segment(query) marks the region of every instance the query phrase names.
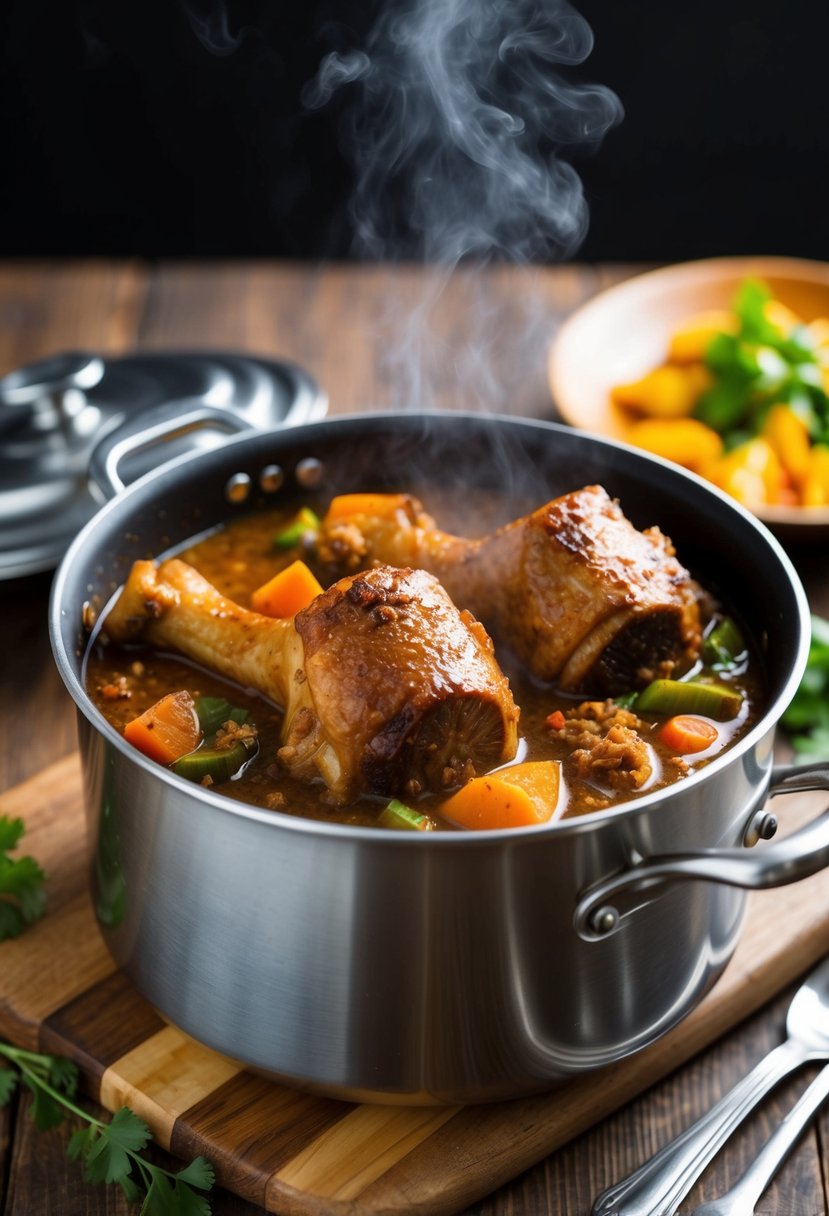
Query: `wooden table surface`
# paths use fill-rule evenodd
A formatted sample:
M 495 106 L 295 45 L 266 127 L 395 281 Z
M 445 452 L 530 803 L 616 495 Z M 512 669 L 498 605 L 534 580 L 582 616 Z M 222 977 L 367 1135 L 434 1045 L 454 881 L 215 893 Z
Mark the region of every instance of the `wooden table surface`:
M 306 367 L 329 392 L 331 413 L 414 404 L 452 408 L 469 406 L 470 369 L 488 359 L 489 383 L 475 393 L 482 406 L 539 418 L 554 417 L 546 382 L 546 346 L 563 318 L 596 291 L 636 271 L 636 266 L 565 266 L 535 271 L 500 269 L 485 276 L 461 275 L 445 284 L 417 269 L 351 265 L 319 267 L 269 262 L 149 265 L 129 262 L 88 261 L 77 263 L 17 263 L 0 266 L 0 375 L 38 357 L 76 348 L 112 354 L 134 350 L 214 347 L 289 358 Z M 587 1216 L 594 1196 L 687 1125 L 782 1037 L 788 993 L 636 1101 L 468 1211 L 479 1216 Z M 75 713 L 51 660 L 46 624 L 49 573 L 0 584 L 0 628 L 4 655 L 0 668 L 0 791 L 10 787 L 75 749 Z M 67 1128 L 41 1134 L 33 1129 L 25 1096 L 0 1113 L 0 1213 L 4 1216 L 29 1216 L 33 1213 L 126 1213 L 130 1210 L 117 1189 L 85 1185 L 79 1167 L 66 1159 Z M 761 1202 L 759 1213 L 811 1216 L 827 1212 L 829 1118 L 809 1132 Z M 707 1172 L 680 1210 L 688 1212 L 732 1183 L 782 1117 L 809 1074 L 781 1087 Z M 824 546 L 792 552 L 815 610 L 829 616 L 829 573 Z M 418 377 L 410 377 L 422 336 L 409 322 L 426 300 L 437 347 Z M 210 1196 L 216 1216 L 253 1216 L 259 1209 L 218 1189 Z

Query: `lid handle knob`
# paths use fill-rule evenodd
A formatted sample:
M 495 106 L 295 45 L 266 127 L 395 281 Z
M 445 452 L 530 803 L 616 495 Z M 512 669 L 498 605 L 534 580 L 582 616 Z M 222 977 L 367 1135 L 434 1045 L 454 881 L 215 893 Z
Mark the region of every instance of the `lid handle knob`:
M 88 417 L 90 407 L 85 392 L 99 383 L 104 375 L 105 366 L 102 358 L 81 352 L 70 352 L 39 360 L 0 378 L 0 429 L 28 418 L 29 424 L 39 431 L 62 430 L 67 440 L 88 434 L 93 420 Z M 95 423 L 99 413 L 95 410 Z

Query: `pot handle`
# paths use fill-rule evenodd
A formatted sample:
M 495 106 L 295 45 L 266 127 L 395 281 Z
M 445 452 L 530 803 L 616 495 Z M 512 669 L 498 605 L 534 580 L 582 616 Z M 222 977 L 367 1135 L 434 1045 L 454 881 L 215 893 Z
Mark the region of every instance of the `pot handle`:
M 209 404 L 198 398 L 184 398 L 135 414 L 104 435 L 93 449 L 89 459 L 88 476 L 92 493 L 103 502 L 112 498 L 126 487 L 118 469 L 125 459 L 184 434 L 201 429 L 211 429 L 233 434 L 255 430 L 253 426 L 236 411 Z
M 828 808 L 808 824 L 781 841 L 757 854 L 747 852 L 746 848 L 707 849 L 694 853 L 656 856 L 638 860 L 625 871 L 598 883 L 584 892 L 577 905 L 574 918 L 575 929 L 586 942 L 600 940 L 617 930 L 624 916 L 613 904 L 623 892 L 634 891 L 668 880 L 702 880 L 748 889 L 759 889 L 785 885 L 809 876 L 829 865 L 829 812 Z M 768 796 L 816 789 L 829 791 L 829 759 L 809 764 L 778 766 L 772 772 Z M 760 810 L 753 816 L 746 834 L 746 845 L 772 836 L 777 828 L 777 817 L 765 810 Z

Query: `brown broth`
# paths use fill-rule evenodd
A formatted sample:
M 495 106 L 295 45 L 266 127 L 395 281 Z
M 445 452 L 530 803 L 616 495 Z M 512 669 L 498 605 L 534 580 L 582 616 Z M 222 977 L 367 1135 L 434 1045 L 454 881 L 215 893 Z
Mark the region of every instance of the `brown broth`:
M 290 779 L 276 761 L 282 718 L 279 708 L 258 695 L 232 685 L 181 658 L 140 648 L 102 644 L 100 636 L 87 655 L 86 680 L 90 697 L 111 724 L 118 730 L 169 692 L 185 689 L 195 696 L 219 696 L 248 711 L 249 720 L 258 730 L 259 752 L 238 777 L 214 786 L 217 791 L 245 802 L 314 819 L 373 826 L 386 801 L 366 797 L 346 807 L 331 805 L 323 785 L 305 785 Z M 536 682 L 499 647 L 496 652 L 521 711 L 519 760 L 561 760 L 565 790 L 557 817 L 570 817 L 612 805 L 682 779 L 685 773 L 710 762 L 707 753 L 678 762 L 660 743 L 655 734 L 661 720 L 658 715 L 643 716 L 643 734 L 652 750 L 654 774 L 648 784 L 632 794 L 577 775 L 571 754 L 572 746 L 544 722 L 554 710 L 568 711 L 583 701 Z M 248 608 L 251 594 L 297 556 L 296 550 L 279 550 L 272 540 L 294 516 L 294 509 L 264 512 L 234 521 L 178 550 L 177 555 L 194 566 L 228 598 Z M 422 495 L 427 507 L 447 528 L 468 534 L 482 534 L 503 521 L 491 494 L 471 501 L 467 492 L 460 506 L 448 496 L 439 502 L 433 492 Z M 759 663 L 754 659 L 732 681 L 744 696 L 744 711 L 736 722 L 719 724 L 721 738 L 716 755 L 740 737 L 759 716 L 764 698 Z M 418 800 L 416 807 L 432 816 L 438 828 L 453 828 L 440 815 L 438 798 Z M 117 687 L 129 695 L 112 696 Z

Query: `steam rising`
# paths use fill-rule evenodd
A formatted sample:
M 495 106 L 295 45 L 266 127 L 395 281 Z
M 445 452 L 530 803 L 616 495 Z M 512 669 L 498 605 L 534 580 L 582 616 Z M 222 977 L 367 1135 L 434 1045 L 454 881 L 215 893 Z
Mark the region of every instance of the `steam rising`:
M 181 6 L 195 36 L 209 52 L 218 57 L 226 57 L 235 53 L 241 46 L 245 35 L 248 31 L 244 29 L 235 35 L 230 30 L 227 12 L 222 2 L 217 3 L 213 0 L 186 0 Z
M 607 87 L 576 82 L 571 71 L 588 57 L 594 41 L 587 23 L 563 0 L 411 0 L 405 5 L 386 4 L 363 49 L 336 50 L 326 57 L 303 99 L 310 108 L 323 106 L 346 84 L 358 91 L 345 115 L 344 139 L 355 164 L 356 184 L 353 205 L 357 252 L 370 257 L 416 256 L 448 267 L 467 257 L 525 262 L 566 258 L 576 251 L 587 230 L 587 209 L 579 178 L 560 152 L 596 145 L 622 114 L 619 101 Z
M 416 278 L 417 294 L 401 269 L 380 321 L 384 366 L 378 369 L 399 408 L 455 404 L 496 409 L 508 396 L 515 410 L 537 414 L 539 402 L 527 401 L 528 367 L 537 366 L 550 337 L 546 312 L 532 268 L 573 256 L 587 231 L 588 209 L 579 177 L 566 157 L 596 149 L 606 132 L 623 117 L 620 102 L 609 88 L 577 79 L 576 70 L 590 54 L 594 40 L 587 22 L 564 0 L 379 0 L 377 18 L 362 46 L 346 45 L 340 32 L 323 31 L 331 48 L 301 97 L 307 108 L 316 111 L 335 101 L 340 111 L 342 148 L 353 166 L 354 186 L 351 203 L 354 254 L 367 259 L 425 264 Z M 179 0 L 199 41 L 215 55 L 233 55 L 250 29 L 232 32 L 223 0 Z M 512 312 L 506 321 L 490 290 L 494 278 L 476 272 L 493 263 L 523 266 L 521 284 L 509 292 Z M 467 320 L 463 333 L 457 332 L 457 317 Z
M 323 107 L 340 91 L 346 102 L 342 131 L 344 147 L 354 164 L 355 184 L 352 205 L 355 254 L 371 259 L 424 261 L 433 270 L 420 298 L 408 311 L 387 310 L 386 375 L 395 389 L 398 406 L 427 408 L 448 396 L 438 383 L 454 382 L 453 403 L 493 408 L 526 384 L 527 354 L 532 350 L 536 363 L 550 336 L 528 272 L 522 285 L 524 316 L 510 327 L 511 359 L 496 353 L 504 334 L 502 319 L 487 294 L 487 276 L 454 273 L 461 263 L 478 266 L 496 261 L 530 265 L 564 259 L 575 254 L 587 230 L 588 211 L 580 180 L 563 153 L 595 149 L 608 129 L 622 118 L 622 105 L 609 88 L 576 80 L 572 70 L 588 57 L 594 41 L 586 21 L 563 0 L 405 0 L 385 5 L 363 48 L 338 48 L 326 57 L 302 98 L 310 108 Z M 441 296 L 461 291 L 470 332 L 452 346 L 443 337 L 439 319 Z M 503 382 L 508 367 L 516 383 Z

